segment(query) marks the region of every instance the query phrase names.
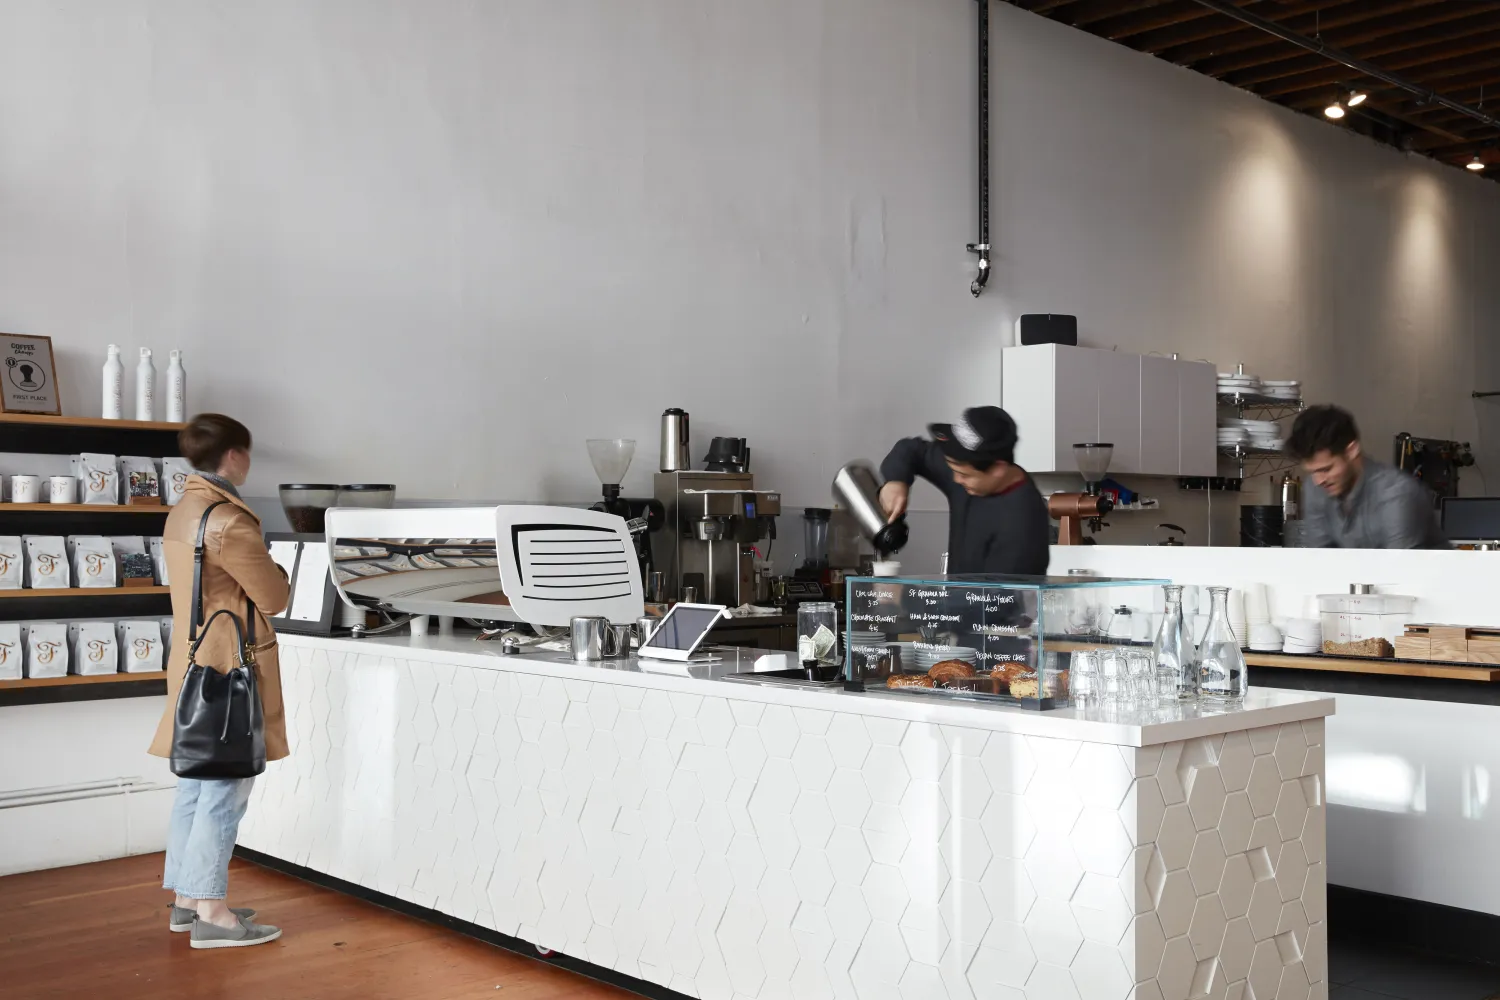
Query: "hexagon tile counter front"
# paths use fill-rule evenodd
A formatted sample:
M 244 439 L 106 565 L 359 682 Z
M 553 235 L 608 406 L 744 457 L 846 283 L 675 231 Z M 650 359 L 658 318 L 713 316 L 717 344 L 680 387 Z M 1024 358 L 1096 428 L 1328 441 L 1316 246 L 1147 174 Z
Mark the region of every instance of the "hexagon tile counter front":
M 653 985 L 646 992 L 714 1000 L 931 1000 L 1302 1000 L 1327 997 L 1323 724 L 1331 699 L 1255 691 L 1242 710 L 1216 714 L 1184 710 L 1101 724 L 1066 710 L 1046 713 L 733 683 L 571 663 L 564 656 L 495 656 L 461 640 L 345 640 L 284 636 L 281 669 L 293 755 L 258 780 L 239 841 L 252 857 L 353 884 L 365 895 L 438 912 L 505 946 L 543 949 L 597 966 L 596 973 Z

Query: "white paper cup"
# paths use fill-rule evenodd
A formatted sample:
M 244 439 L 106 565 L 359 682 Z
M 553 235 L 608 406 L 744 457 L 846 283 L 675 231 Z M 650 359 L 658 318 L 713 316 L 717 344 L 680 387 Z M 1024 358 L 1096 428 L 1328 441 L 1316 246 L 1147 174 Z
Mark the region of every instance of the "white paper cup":
M 11 501 L 15 503 L 39 503 L 40 487 L 40 478 L 33 475 L 12 475 L 11 480 Z
M 77 480 L 70 476 L 54 476 L 49 478 L 49 502 L 57 504 L 73 504 L 77 502 Z

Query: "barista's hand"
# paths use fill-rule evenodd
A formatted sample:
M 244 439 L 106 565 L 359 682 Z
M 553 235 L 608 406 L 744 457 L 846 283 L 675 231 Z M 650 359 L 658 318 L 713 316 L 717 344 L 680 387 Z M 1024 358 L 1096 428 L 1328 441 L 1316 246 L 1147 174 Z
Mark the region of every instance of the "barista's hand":
M 890 481 L 882 486 L 879 495 L 879 500 L 883 509 L 891 522 L 902 516 L 907 509 L 910 485 L 897 481 Z

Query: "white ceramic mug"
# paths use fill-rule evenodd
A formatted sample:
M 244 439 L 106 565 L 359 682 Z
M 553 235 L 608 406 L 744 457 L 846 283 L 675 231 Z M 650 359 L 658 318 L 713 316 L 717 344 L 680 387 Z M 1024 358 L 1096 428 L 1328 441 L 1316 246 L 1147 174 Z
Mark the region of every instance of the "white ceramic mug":
M 11 480 L 11 501 L 17 503 L 39 503 L 40 487 L 40 478 L 33 475 L 12 475 Z
M 49 499 L 52 504 L 73 504 L 77 502 L 77 480 L 70 476 L 54 476 L 49 478 Z
M 900 575 L 901 563 L 895 560 L 883 560 L 881 561 L 874 561 L 872 569 L 872 575 L 878 577 L 895 577 Z

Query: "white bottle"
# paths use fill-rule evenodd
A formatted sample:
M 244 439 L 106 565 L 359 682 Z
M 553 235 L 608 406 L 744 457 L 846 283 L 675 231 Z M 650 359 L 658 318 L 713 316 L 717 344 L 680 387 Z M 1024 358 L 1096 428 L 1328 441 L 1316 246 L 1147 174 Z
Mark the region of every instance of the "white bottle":
M 136 379 L 136 419 L 140 421 L 153 421 L 155 377 L 155 370 L 152 360 L 152 349 L 142 347 L 140 351 L 140 361 L 137 368 Z
M 181 350 L 173 350 L 169 352 L 170 359 L 167 378 L 166 421 L 176 423 L 185 422 L 185 388 L 186 374 L 181 362 Z
M 118 345 L 110 344 L 107 350 L 107 360 L 103 367 L 102 392 L 102 416 L 106 419 L 123 419 L 123 366 Z

